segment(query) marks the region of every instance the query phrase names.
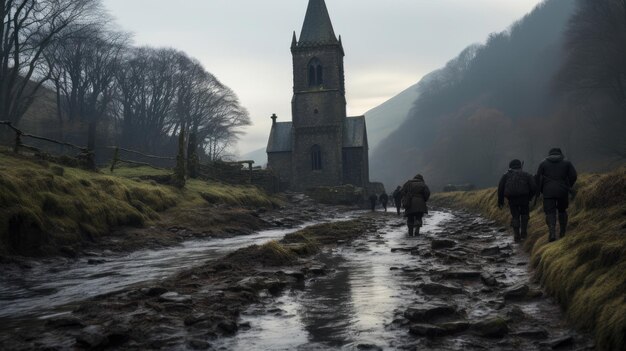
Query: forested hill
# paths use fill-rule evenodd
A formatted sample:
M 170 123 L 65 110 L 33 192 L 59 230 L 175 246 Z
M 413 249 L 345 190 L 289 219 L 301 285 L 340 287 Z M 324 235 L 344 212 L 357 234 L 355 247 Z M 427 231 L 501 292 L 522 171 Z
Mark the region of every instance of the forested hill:
M 577 163 L 581 169 L 591 170 L 606 167 L 612 161 L 623 159 L 623 145 L 601 145 L 619 142 L 619 134 L 615 135 L 616 131 L 625 131 L 623 123 L 617 122 L 624 105 L 617 100 L 603 111 L 589 101 L 610 99 L 610 94 L 599 87 L 580 86 L 584 74 L 592 75 L 612 74 L 599 70 L 586 72 L 577 68 L 602 59 L 587 56 L 588 63 L 576 62 L 582 53 L 594 49 L 592 40 L 583 45 L 577 35 L 606 29 L 611 25 L 580 28 L 585 24 L 601 18 L 602 11 L 584 11 L 585 6 L 608 7 L 616 15 L 604 17 L 609 21 L 614 21 L 624 29 L 624 6 L 622 0 L 582 1 L 547 0 L 504 32 L 490 35 L 485 44 L 469 46 L 435 75 L 435 79 L 429 79 L 420 85 L 421 93 L 415 101 L 405 121 L 371 152 L 371 178 L 383 181 L 389 189 L 420 172 L 436 190 L 449 183 L 470 183 L 480 186 L 492 185 L 506 169 L 510 159 L 519 158 L 525 161 L 526 169 L 533 170 L 552 146 L 561 146 L 568 157 Z M 602 128 L 608 124 L 600 119 L 613 121 L 612 128 Z M 573 93 L 588 90 L 583 99 Z M 618 42 L 624 38 L 615 36 L 605 39 Z

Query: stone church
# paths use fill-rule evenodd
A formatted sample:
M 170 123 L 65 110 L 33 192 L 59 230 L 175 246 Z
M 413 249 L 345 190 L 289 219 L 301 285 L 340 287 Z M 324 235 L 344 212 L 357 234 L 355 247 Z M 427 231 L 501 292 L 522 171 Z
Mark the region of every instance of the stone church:
M 368 147 L 365 116 L 347 117 L 343 60 L 344 52 L 340 36 L 336 38 L 324 0 L 310 0 L 299 39 L 294 31 L 291 47 L 293 62 L 293 79 L 292 122 L 276 122 L 276 115 L 272 115 L 272 126 L 266 151 L 268 155 L 268 167 L 279 175 L 282 189 L 301 190 L 318 186 L 335 186 L 346 184 L 367 188 L 369 183 Z

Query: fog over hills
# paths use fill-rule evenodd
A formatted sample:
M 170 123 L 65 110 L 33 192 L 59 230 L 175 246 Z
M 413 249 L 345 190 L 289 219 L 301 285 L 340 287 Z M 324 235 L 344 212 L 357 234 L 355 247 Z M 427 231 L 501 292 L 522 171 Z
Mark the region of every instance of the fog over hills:
M 555 87 L 555 78 L 566 57 L 564 46 L 569 21 L 577 6 L 578 1 L 547 0 L 504 32 L 491 34 L 484 45 L 471 45 L 440 69 L 417 84 L 419 93 L 409 110 L 405 104 L 384 104 L 370 111 L 368 122 L 369 131 L 386 131 L 393 126 L 395 130 L 370 151 L 370 165 L 371 179 L 383 181 L 388 189 L 421 172 L 437 191 L 447 183 L 470 183 L 480 186 L 492 185 L 506 169 L 510 158 L 524 159 L 528 169 L 534 170 L 552 145 L 562 146 L 571 158 L 576 155 L 583 161 L 584 152 L 573 147 L 574 134 L 570 132 L 574 128 L 567 117 L 570 106 L 564 103 L 565 99 Z M 407 118 L 397 127 L 398 116 L 403 114 L 402 108 L 406 109 Z M 385 120 L 384 115 L 390 116 L 388 126 L 381 127 Z M 390 101 L 407 98 L 400 95 Z

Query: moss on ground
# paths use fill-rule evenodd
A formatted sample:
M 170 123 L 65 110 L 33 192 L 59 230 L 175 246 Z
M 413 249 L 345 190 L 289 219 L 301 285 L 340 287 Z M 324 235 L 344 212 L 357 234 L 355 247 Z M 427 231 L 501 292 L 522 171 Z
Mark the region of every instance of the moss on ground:
M 549 294 L 555 297 L 566 310 L 569 320 L 580 329 L 593 332 L 599 349 L 614 350 L 623 349 L 626 345 L 626 167 L 604 174 L 584 174 L 577 183 L 578 195 L 569 208 L 570 223 L 566 237 L 551 244 L 547 239 L 547 228 L 541 206 L 537 206 L 532 212 L 528 239 L 523 246 L 531 253 L 531 263 L 539 280 Z M 454 208 L 464 208 L 477 211 L 487 217 L 508 225 L 510 218 L 508 209 L 497 210 L 497 197 L 495 188 L 477 191 L 435 194 L 434 203 Z
M 152 180 L 140 179 L 146 176 L 167 175 L 169 171 L 144 167 L 118 168 L 112 176 L 108 170 L 98 173 L 41 162 L 0 152 L 0 255 L 33 255 L 52 254 L 61 245 L 71 245 L 84 240 L 94 240 L 109 233 L 113 227 L 126 226 L 141 227 L 159 218 L 158 212 L 167 210 L 184 212 L 192 209 L 215 204 L 249 207 L 275 207 L 282 204 L 279 200 L 252 186 L 231 186 L 220 183 L 197 180 L 189 180 L 186 187 L 182 190 L 171 186 L 159 184 Z
M 254 245 L 240 249 L 228 255 L 225 259 L 226 262 L 242 266 L 250 265 L 273 266 L 282 266 L 293 264 L 300 257 L 307 257 L 317 253 L 323 245 L 329 245 L 344 241 L 349 241 L 361 235 L 367 231 L 369 225 L 362 219 L 356 219 L 345 221 L 319 224 L 305 228 L 294 233 L 288 234 L 280 241 L 271 241 L 262 245 Z

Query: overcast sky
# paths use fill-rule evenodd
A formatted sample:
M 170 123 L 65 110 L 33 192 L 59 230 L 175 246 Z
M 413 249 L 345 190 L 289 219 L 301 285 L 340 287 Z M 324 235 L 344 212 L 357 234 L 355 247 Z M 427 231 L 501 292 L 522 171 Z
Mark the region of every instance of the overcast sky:
M 135 45 L 165 46 L 179 49 L 200 60 L 206 68 L 225 84 L 233 89 L 249 112 L 253 123 L 246 131 L 237 148 L 242 154 L 265 146 L 271 124 L 270 115 L 275 112 L 281 121 L 291 120 L 292 70 L 290 47 L 293 30 L 299 35 L 309 0 L 104 0 L 105 5 L 122 29 L 133 33 Z M 346 55 L 345 63 L 348 116 L 361 115 L 415 83 L 425 74 L 442 66 L 469 44 L 485 41 L 489 33 L 503 31 L 542 1 L 540 0 L 326 0 L 335 33 L 341 35 Z

